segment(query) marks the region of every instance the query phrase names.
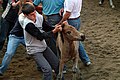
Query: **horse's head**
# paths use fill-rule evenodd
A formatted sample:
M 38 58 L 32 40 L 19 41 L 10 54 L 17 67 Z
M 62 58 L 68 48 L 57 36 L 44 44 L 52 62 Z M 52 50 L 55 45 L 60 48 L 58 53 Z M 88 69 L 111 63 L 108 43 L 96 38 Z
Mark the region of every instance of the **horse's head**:
M 76 28 L 70 25 L 66 22 L 63 22 L 61 26 L 62 26 L 62 33 L 64 37 L 65 38 L 69 40 L 76 41 L 84 41 L 85 39 L 85 35 L 77 30 L 76 29 Z

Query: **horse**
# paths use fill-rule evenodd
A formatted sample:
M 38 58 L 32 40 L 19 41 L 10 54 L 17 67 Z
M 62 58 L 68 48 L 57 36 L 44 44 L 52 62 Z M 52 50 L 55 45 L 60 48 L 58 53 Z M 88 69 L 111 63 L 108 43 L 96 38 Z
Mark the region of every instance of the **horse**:
M 115 8 L 115 7 L 112 0 L 109 0 L 109 5 L 110 3 L 111 8 Z M 104 2 L 104 0 L 99 0 L 99 5 L 102 5 Z
M 61 80 L 63 75 L 62 71 L 63 73 L 63 68 L 66 62 L 70 60 L 73 60 L 73 66 L 72 70 L 73 68 L 73 73 L 78 73 L 79 69 L 78 67 L 79 53 L 78 54 L 79 41 L 84 41 L 85 39 L 85 35 L 77 30 L 75 29 L 76 28 L 70 25 L 66 22 L 63 22 L 61 26 L 62 26 L 62 31 L 57 33 L 59 34 L 58 35 L 56 41 L 56 46 L 58 50 L 57 51 L 59 52 L 60 56 L 60 62 L 59 69 L 59 73 L 57 78 Z

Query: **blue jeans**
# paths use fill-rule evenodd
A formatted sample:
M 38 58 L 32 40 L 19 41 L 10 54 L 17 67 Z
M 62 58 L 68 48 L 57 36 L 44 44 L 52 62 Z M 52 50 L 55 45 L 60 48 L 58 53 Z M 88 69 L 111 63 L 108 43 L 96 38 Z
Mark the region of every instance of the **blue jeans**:
M 6 71 L 8 66 L 9 66 L 10 62 L 16 51 L 16 50 L 20 43 L 24 45 L 25 46 L 24 38 L 22 37 L 18 37 L 14 35 L 9 35 L 9 39 L 7 47 L 7 50 L 3 58 L 2 63 L 0 67 L 0 73 L 2 74 Z
M 1 18 L 1 27 L 0 32 L 1 30 L 0 35 L 0 49 L 1 51 L 4 45 L 4 41 L 5 43 L 6 38 L 8 38 L 9 33 L 12 28 L 13 28 L 15 23 L 10 22 L 5 19 Z
M 58 14 L 54 14 L 52 15 L 48 15 L 46 16 L 46 20 L 51 26 L 55 26 L 58 22 L 59 24 L 59 21 L 63 18 Z M 56 37 L 57 33 L 54 37 L 53 35 L 52 38 L 51 38 L 47 40 L 46 39 L 47 44 L 50 48 L 55 54 L 58 58 L 59 56 L 58 52 L 57 54 L 56 43 Z
M 81 60 L 84 64 L 90 61 L 90 60 L 87 53 L 86 52 L 82 43 L 83 42 L 80 42 L 79 47 L 79 56 Z M 80 30 L 80 18 L 78 18 L 74 20 L 68 20 L 70 19 L 67 20 L 69 24 L 73 26 L 78 30 Z
M 59 24 L 59 22 L 62 18 L 63 17 L 58 14 L 54 14 L 52 15 L 46 15 L 46 21 L 49 22 L 50 25 L 53 26 L 55 26 L 58 22 Z

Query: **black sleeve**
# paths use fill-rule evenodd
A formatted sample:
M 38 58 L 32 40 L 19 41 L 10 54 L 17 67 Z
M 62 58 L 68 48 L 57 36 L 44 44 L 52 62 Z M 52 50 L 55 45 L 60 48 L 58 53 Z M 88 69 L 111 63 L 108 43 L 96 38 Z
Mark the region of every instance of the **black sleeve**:
M 43 32 L 39 32 L 41 31 L 36 27 L 35 26 L 33 23 L 28 23 L 25 28 L 25 29 L 28 33 L 34 37 L 36 37 L 38 40 L 42 40 L 50 37 L 52 37 L 47 34 L 52 32 L 51 31 L 47 33 L 45 32 L 41 33 Z
M 47 21 L 46 22 L 44 18 L 43 22 L 42 27 L 43 25 L 43 30 L 46 32 L 50 31 L 54 29 L 54 27 L 52 27 Z

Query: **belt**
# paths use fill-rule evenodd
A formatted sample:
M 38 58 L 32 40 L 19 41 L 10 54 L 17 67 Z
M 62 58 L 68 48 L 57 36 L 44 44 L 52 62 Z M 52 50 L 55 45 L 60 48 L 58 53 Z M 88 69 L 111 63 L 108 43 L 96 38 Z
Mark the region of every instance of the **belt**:
M 75 18 L 70 18 L 67 20 L 74 20 L 80 18 L 80 16 L 79 16 Z
M 59 13 L 55 14 L 47 15 L 45 16 L 50 16 L 59 15 Z

